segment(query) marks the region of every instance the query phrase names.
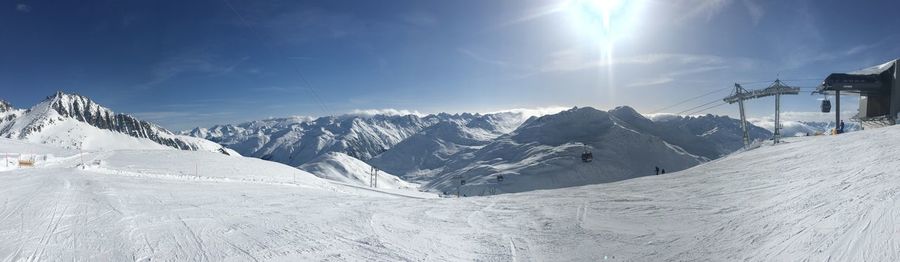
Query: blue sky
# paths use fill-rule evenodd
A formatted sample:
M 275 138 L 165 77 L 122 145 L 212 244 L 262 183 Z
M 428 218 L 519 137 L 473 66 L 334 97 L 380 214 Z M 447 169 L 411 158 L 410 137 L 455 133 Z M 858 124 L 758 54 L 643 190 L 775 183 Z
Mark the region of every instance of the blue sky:
M 287 115 L 321 116 L 370 109 L 398 109 L 422 112 L 487 112 L 513 108 L 592 106 L 603 109 L 627 104 L 646 114 L 693 96 L 732 86 L 735 81 L 751 83 L 781 78 L 794 85 L 810 88 L 831 72 L 851 71 L 900 57 L 899 1 L 756 1 L 752 0 L 542 1 L 247 1 L 243 0 L 179 1 L 17 1 L 7 1 L 0 9 L 0 97 L 19 107 L 29 107 L 57 90 L 84 94 L 118 112 L 133 114 L 175 130 Z M 819 97 L 803 94 L 785 99 L 784 111 L 816 111 Z M 771 98 L 750 103 L 750 115 L 759 117 L 773 114 Z M 666 111 L 675 113 L 728 94 L 723 91 Z M 706 112 L 735 116 L 737 107 L 725 105 Z M 747 88 L 763 88 L 767 83 L 754 83 Z M 851 101 L 844 108 L 857 108 Z

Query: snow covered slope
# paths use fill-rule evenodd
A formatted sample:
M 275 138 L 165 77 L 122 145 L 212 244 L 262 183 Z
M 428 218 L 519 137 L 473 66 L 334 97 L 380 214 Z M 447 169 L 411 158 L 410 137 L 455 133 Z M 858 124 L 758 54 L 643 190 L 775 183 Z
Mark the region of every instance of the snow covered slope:
M 354 195 L 308 186 L 292 186 L 286 173 L 280 173 L 282 183 L 259 182 L 252 179 L 192 179 L 188 176 L 168 176 L 148 170 L 141 176 L 140 170 L 175 161 L 206 163 L 205 158 L 233 159 L 204 152 L 175 151 L 184 156 L 148 161 L 145 167 L 128 167 L 162 155 L 148 155 L 98 156 L 101 164 L 84 169 L 73 168 L 77 157 L 56 152 L 60 161 L 0 173 L 0 256 L 4 260 L 79 261 L 83 260 L 148 261 L 187 260 L 236 261 L 324 261 L 721 261 L 900 261 L 900 211 L 900 161 L 900 127 L 889 127 L 834 136 L 791 138 L 786 143 L 738 153 L 679 172 L 603 184 L 484 197 L 441 199 L 413 199 L 381 195 Z M 251 167 L 226 175 L 256 174 L 258 178 L 276 168 Z M 22 149 L 23 145 L 4 146 L 6 140 L 0 139 L 0 153 Z M 279 164 L 256 160 L 233 165 Z M 176 164 L 182 172 L 191 173 L 190 164 Z M 228 161 L 211 160 L 210 165 L 229 165 Z M 231 165 L 207 174 L 229 171 Z M 309 181 L 322 180 L 308 174 Z
M 77 148 L 90 150 L 131 149 L 164 149 L 168 148 L 216 152 L 224 154 L 237 155 L 234 151 L 210 141 L 193 137 L 176 135 L 165 129 L 154 124 L 123 114 L 117 114 L 84 96 L 59 92 L 27 110 L 8 109 L 0 111 L 0 137 L 19 139 L 37 143 L 51 144 L 71 148 Z
M 90 171 L 101 174 L 135 177 L 147 177 L 176 180 L 267 183 L 274 184 L 288 184 L 332 191 L 334 187 L 327 182 L 307 172 L 281 164 L 254 158 L 229 156 L 214 152 L 179 150 L 164 150 L 148 149 L 138 150 L 128 149 L 105 151 L 80 151 L 63 148 L 47 144 L 37 144 L 26 141 L 0 138 L 0 155 L 16 155 L 26 154 L 36 160 L 35 166 L 39 168 L 67 168 Z
M 330 152 L 320 156 L 306 164 L 300 166 L 299 168 L 315 175 L 319 177 L 348 184 L 366 187 L 370 186 L 370 180 L 371 166 L 362 161 L 345 154 L 337 152 Z M 387 172 L 381 171 L 378 173 L 377 188 L 390 189 L 401 189 L 416 190 L 419 186 L 415 184 L 409 183 Z
M 694 155 L 631 123 L 634 119 L 624 120 L 611 113 L 587 107 L 571 109 L 557 114 L 530 119 L 510 134 L 502 136 L 473 152 L 455 156 L 447 162 L 444 170 L 435 176 L 416 177 L 414 181 L 423 181 L 427 189 L 443 192 L 454 192 L 461 180 L 467 181 L 463 194 L 480 195 L 490 192 L 519 192 L 540 189 L 547 189 L 617 181 L 642 176 L 655 174 L 654 167 L 658 166 L 669 171 L 682 170 L 705 161 L 703 157 Z M 581 161 L 581 154 L 585 148 L 593 152 L 593 162 L 585 163 Z M 505 180 L 498 186 L 496 182 L 496 175 L 503 175 Z
M 475 151 L 500 136 L 511 132 L 525 121 L 524 115 L 520 113 L 505 112 L 492 114 L 480 115 L 463 114 L 461 118 L 442 121 L 429 127 L 397 144 L 393 148 L 368 161 L 373 165 L 389 172 L 405 177 L 420 175 L 427 173 L 440 172 L 450 158 L 458 154 L 463 154 Z

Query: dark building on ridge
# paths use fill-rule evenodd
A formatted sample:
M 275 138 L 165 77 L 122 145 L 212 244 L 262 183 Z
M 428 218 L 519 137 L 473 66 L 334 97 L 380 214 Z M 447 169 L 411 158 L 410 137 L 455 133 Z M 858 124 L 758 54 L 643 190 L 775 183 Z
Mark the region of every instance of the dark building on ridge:
M 856 71 L 845 73 L 831 73 L 817 89 L 817 92 L 830 95 L 835 95 L 835 107 L 836 123 L 840 121 L 840 95 L 859 95 L 859 113 L 852 118 L 859 120 L 864 127 L 877 127 L 896 124 L 900 110 L 900 84 L 898 70 L 898 63 L 900 59 L 895 59 L 882 64 Z M 827 111 L 823 107 L 823 112 Z

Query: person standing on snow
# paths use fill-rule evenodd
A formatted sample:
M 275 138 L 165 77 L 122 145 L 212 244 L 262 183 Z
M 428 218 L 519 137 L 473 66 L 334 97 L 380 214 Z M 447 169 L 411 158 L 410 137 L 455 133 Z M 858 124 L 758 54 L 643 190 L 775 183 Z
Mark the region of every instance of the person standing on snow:
M 660 169 L 657 165 L 655 168 L 656 175 L 659 175 L 660 173 Z
M 841 120 L 839 126 L 838 133 L 841 134 L 839 133 L 844 133 L 844 129 L 845 125 L 843 120 Z

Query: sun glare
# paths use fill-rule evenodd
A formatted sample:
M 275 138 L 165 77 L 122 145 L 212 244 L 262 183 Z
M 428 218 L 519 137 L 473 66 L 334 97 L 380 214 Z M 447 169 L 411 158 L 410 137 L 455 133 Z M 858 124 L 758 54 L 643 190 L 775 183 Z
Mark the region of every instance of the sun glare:
M 576 36 L 583 39 L 588 46 L 594 47 L 598 54 L 599 62 L 605 65 L 600 70 L 606 70 L 605 74 L 599 74 L 598 77 L 605 75 L 607 83 L 607 98 L 610 102 L 615 99 L 614 64 L 614 56 L 613 52 L 616 41 L 620 41 L 631 32 L 638 18 L 640 0 L 567 0 L 561 9 L 565 11 Z
M 629 25 L 635 17 L 635 10 L 638 1 L 616 0 L 571 0 L 566 3 L 566 11 L 578 33 L 594 38 L 600 41 L 611 41 L 620 36 L 627 33 Z

